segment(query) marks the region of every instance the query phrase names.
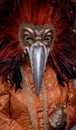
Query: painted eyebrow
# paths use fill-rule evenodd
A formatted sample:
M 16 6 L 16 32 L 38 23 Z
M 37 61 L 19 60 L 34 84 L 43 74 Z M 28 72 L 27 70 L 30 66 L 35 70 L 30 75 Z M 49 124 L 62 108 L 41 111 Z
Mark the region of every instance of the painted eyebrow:
M 47 29 L 44 31 L 46 35 L 47 34 L 51 32 L 53 32 L 53 30 L 48 28 L 49 29 Z
M 28 27 L 24 27 L 24 33 L 26 31 L 30 33 L 33 33 L 33 30 L 32 29 Z

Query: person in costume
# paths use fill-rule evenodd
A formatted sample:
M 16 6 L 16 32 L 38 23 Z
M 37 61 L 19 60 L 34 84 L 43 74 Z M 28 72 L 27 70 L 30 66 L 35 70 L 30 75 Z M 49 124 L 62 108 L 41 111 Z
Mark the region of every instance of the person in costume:
M 1 0 L 0 11 L 0 130 L 59 130 L 70 130 L 76 123 L 76 91 L 73 80 L 76 78 L 76 56 L 75 35 L 75 22 L 74 15 L 75 8 L 74 10 L 75 5 L 73 1 L 67 0 L 62 2 L 61 0 L 21 0 L 7 0 L 2 4 Z

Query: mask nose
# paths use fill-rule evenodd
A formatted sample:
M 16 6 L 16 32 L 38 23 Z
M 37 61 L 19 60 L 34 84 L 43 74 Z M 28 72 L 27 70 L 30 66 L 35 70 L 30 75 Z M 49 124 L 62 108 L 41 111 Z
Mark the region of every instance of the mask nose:
M 31 66 L 32 70 L 33 77 L 36 89 L 36 95 L 39 95 L 41 85 L 42 81 L 43 75 L 45 68 L 47 60 L 50 50 L 50 48 L 46 48 L 46 46 L 40 42 L 38 42 L 34 43 L 31 47 L 26 46 L 24 49 L 24 51 L 27 51 L 29 55 L 30 61 Z

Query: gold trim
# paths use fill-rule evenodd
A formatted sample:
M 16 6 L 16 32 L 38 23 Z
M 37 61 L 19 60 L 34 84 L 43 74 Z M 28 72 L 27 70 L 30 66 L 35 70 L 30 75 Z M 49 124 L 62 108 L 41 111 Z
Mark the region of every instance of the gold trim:
M 23 88 L 24 88 L 27 101 L 28 107 L 29 112 L 32 124 L 33 130 L 36 130 L 36 123 L 34 119 L 33 108 L 31 101 L 31 99 L 29 93 L 28 88 L 26 84 L 26 79 L 24 77 L 23 70 L 21 68 L 22 76 L 23 84 Z
M 48 130 L 48 113 L 47 100 L 46 88 L 44 84 L 44 83 L 43 81 L 42 86 L 43 97 L 44 107 L 43 105 L 44 109 L 44 130 Z

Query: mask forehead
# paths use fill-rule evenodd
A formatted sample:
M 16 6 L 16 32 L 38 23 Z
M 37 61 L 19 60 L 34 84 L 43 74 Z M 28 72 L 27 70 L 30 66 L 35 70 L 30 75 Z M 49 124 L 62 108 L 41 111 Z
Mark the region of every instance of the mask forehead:
M 45 31 L 49 29 L 50 30 L 54 31 L 55 34 L 55 27 L 51 24 L 40 25 L 39 27 L 39 25 L 35 25 L 26 23 L 23 23 L 20 25 L 19 32 L 23 30 L 27 30 L 26 29 L 31 32 L 35 31 L 33 32 L 37 33 L 35 34 L 40 36 L 44 31 Z
M 45 31 L 42 29 L 40 30 L 34 29 L 35 33 L 37 36 L 41 36 L 41 34 Z

